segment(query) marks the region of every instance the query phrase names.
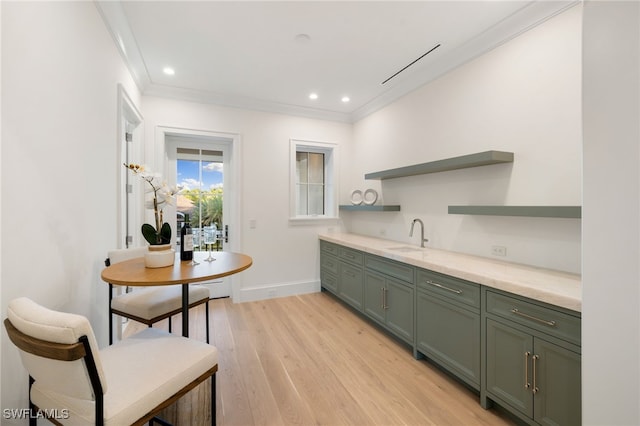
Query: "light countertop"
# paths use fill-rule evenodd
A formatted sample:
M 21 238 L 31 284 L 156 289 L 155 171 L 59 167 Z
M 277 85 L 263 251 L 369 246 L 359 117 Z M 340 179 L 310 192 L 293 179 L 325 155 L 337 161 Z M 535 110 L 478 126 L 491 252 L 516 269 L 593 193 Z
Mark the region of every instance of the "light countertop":
M 482 257 L 429 248 L 422 248 L 401 242 L 347 233 L 328 233 L 319 235 L 320 239 L 418 267 L 441 273 L 558 306 L 581 313 L 582 288 L 580 275 L 491 259 Z

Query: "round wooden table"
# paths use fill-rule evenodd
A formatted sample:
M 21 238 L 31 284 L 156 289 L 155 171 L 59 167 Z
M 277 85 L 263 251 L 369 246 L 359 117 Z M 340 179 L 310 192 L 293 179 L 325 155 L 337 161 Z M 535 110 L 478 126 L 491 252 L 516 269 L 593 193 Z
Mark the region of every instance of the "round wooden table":
M 238 273 L 252 266 L 252 258 L 244 254 L 229 252 L 214 252 L 215 261 L 209 262 L 203 260 L 208 256 L 208 252 L 194 252 L 194 259 L 199 264 L 190 266 L 190 261 L 180 261 L 178 252 L 173 266 L 158 268 L 145 268 L 143 257 L 116 263 L 105 268 L 101 274 L 102 280 L 112 285 L 136 286 L 182 285 L 182 324 L 183 336 L 188 337 L 189 330 L 188 299 L 188 285 L 192 283 L 209 281 Z

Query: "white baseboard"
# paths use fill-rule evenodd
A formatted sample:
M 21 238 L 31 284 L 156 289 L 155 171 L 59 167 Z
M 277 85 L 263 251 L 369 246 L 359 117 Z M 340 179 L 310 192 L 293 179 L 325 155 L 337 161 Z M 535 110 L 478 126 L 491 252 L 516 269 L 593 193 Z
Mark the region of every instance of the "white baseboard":
M 275 284 L 263 287 L 253 287 L 240 289 L 239 293 L 234 300 L 234 303 L 238 303 L 263 300 L 267 299 L 319 292 L 321 289 L 321 285 L 319 280 L 315 281 L 297 282 Z

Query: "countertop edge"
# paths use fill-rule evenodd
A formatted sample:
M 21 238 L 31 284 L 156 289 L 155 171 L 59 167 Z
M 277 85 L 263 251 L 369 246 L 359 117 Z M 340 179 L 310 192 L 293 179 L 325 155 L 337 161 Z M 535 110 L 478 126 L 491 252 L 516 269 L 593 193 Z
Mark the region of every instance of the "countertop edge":
M 501 290 L 580 313 L 582 305 L 581 294 L 581 277 L 576 274 L 495 260 L 482 257 L 429 248 L 423 249 L 416 248 L 416 253 L 406 254 L 385 249 L 385 247 L 408 246 L 404 243 L 356 234 L 342 233 L 332 233 L 330 234 L 319 234 L 319 239 L 404 263 L 480 284 L 494 289 Z

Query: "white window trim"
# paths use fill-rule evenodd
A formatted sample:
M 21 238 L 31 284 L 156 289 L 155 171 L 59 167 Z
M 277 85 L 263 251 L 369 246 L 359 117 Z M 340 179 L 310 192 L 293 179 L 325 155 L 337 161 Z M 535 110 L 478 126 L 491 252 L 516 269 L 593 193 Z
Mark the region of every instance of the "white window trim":
M 338 143 L 323 142 L 297 139 L 290 139 L 290 215 L 289 220 L 290 224 L 302 225 L 322 223 L 326 224 L 327 221 L 336 222 L 338 218 Z M 296 215 L 296 152 L 300 150 L 311 152 L 325 153 L 325 215 Z

